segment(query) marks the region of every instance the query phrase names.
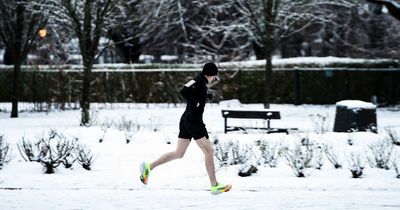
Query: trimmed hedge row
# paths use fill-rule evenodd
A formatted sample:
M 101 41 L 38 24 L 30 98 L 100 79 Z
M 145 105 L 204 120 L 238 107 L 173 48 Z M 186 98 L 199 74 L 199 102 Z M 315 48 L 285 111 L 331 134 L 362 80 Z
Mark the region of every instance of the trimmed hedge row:
M 296 103 L 319 104 L 331 104 L 343 99 L 355 99 L 370 101 L 372 96 L 377 96 L 380 103 L 400 103 L 400 71 L 394 71 L 276 71 L 274 75 L 273 103 Z M 180 87 L 199 72 L 187 71 L 178 72 L 166 71 L 164 72 L 93 72 L 91 97 L 93 102 L 130 102 L 153 103 L 176 103 L 183 102 L 183 98 L 179 94 Z M 66 72 L 62 71 L 56 72 L 24 71 L 21 75 L 21 94 L 20 101 L 37 102 L 57 102 L 61 103 L 72 102 L 78 102 L 80 99 L 82 72 Z M 221 80 L 212 89 L 216 89 L 214 100 L 216 101 L 236 98 L 245 103 L 258 103 L 262 102 L 263 91 L 264 71 L 221 71 L 220 76 Z M 0 75 L 0 102 L 11 102 L 12 71 L 2 71 Z
M 344 99 L 355 99 L 369 101 L 372 96 L 377 96 L 379 104 L 395 104 L 400 102 L 400 74 L 399 61 L 386 59 L 373 60 L 340 58 L 294 58 L 288 59 L 274 60 L 273 87 L 272 93 L 273 103 L 284 103 L 331 104 Z M 92 77 L 92 102 L 129 102 L 152 103 L 179 103 L 185 101 L 179 94 L 180 87 L 201 71 L 202 64 L 105 64 L 94 66 Z M 54 102 L 61 103 L 78 102 L 81 96 L 82 66 L 78 65 L 67 65 L 63 66 L 23 66 L 21 76 L 20 89 L 20 101 L 33 102 Z M 214 102 L 236 98 L 245 103 L 258 103 L 263 102 L 263 84 L 265 76 L 265 61 L 253 61 L 249 62 L 242 62 L 220 63 L 220 82 L 213 87 L 215 92 Z M 0 102 L 10 102 L 12 91 L 12 66 L 0 65 Z

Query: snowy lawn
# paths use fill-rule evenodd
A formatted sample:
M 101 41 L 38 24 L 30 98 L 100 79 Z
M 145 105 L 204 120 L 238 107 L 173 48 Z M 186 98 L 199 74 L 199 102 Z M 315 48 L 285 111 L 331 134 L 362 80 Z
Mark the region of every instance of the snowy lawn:
M 163 104 L 132 104 L 128 107 L 116 106 L 112 108 L 97 108 L 96 125 L 88 128 L 79 126 L 80 111 L 54 111 L 47 113 L 37 113 L 23 112 L 18 119 L 9 119 L 9 113 L 0 113 L 0 134 L 11 149 L 11 161 L 0 170 L 0 209 L 177 209 L 344 209 L 400 209 L 400 179 L 396 178 L 397 174 L 393 167 L 389 170 L 372 168 L 367 162 L 361 179 L 354 179 L 349 169 L 349 153 L 354 152 L 360 154 L 365 162 L 369 153 L 368 146 L 384 139 L 387 135 L 385 128 L 389 127 L 400 136 L 400 111 L 388 108 L 377 108 L 377 115 L 379 134 L 360 132 L 350 134 L 328 132 L 324 134 L 316 134 L 309 114 L 318 114 L 328 116 L 328 130 L 332 132 L 336 106 L 314 106 L 272 105 L 271 110 L 281 111 L 282 120 L 271 122 L 272 127 L 285 127 L 298 128 L 299 132 L 288 134 L 264 134 L 258 131 L 251 131 L 247 134 L 240 132 L 223 133 L 223 120 L 220 106 L 216 104 L 207 104 L 204 119 L 212 141 L 218 140 L 220 144 L 232 141 L 244 146 L 249 145 L 257 150 L 256 142 L 263 141 L 279 143 L 290 148 L 300 142 L 300 138 L 306 137 L 315 142 L 335 146 L 344 167 L 336 170 L 324 155 L 322 170 L 312 169 L 307 171 L 307 178 L 297 178 L 288 164 L 282 156 L 276 168 L 256 164 L 256 159 L 249 159 L 250 163 L 258 167 L 258 172 L 248 177 L 239 177 L 238 173 L 242 165 L 221 166 L 216 159 L 217 177 L 221 183 L 232 183 L 234 188 L 229 192 L 215 196 L 210 194 L 208 178 L 205 170 L 203 156 L 196 144 L 191 144 L 184 158 L 169 163 L 158 168 L 151 173 L 148 186 L 144 187 L 139 180 L 139 164 L 143 161 L 151 161 L 165 152 L 175 149 L 179 119 L 184 110 L 184 104 L 173 105 Z M 47 135 L 50 129 L 55 129 L 67 137 L 77 137 L 80 143 L 90 148 L 96 159 L 89 172 L 76 163 L 68 170 L 62 165 L 57 167 L 54 174 L 45 174 L 41 163 L 24 161 L 16 146 L 23 138 L 34 142 L 39 138 Z M 131 120 L 136 126 L 130 143 L 126 144 L 124 132 L 116 128 L 115 124 L 120 123 L 124 116 L 125 121 Z M 260 126 L 265 122 L 254 120 L 236 120 L 237 125 Z M 103 133 L 100 124 L 114 121 L 114 126 L 107 130 L 103 142 L 99 143 Z M 400 146 L 394 146 L 393 155 L 399 162 Z M 244 107 L 257 109 L 262 106 L 258 104 L 251 104 Z M 349 145 L 350 138 L 353 145 Z

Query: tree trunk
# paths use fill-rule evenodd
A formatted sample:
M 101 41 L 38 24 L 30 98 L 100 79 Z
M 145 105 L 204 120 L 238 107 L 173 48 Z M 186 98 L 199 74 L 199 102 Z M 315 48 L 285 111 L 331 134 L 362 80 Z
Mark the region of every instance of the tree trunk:
M 272 76 L 273 78 L 272 65 L 272 55 L 274 48 L 274 30 L 273 25 L 275 18 L 274 19 L 273 9 L 274 1 L 272 0 L 265 0 L 264 3 L 264 13 L 265 27 L 264 48 L 264 54 L 266 61 L 265 72 L 264 95 L 264 101 L 263 103 L 265 108 L 269 108 L 270 102 L 271 104 L 272 94 L 272 90 L 273 86 L 272 81 L 273 81 Z
M 272 53 L 267 53 L 265 56 L 266 61 L 265 72 L 264 94 L 264 101 L 263 103 L 265 108 L 269 108 L 272 101 L 272 93 L 273 83 L 272 85 L 273 80 L 272 61 Z
M 13 86 L 12 103 L 11 118 L 17 118 L 18 116 L 18 108 L 19 94 L 20 84 L 19 86 L 21 68 L 21 64 L 17 63 L 14 65 L 13 80 Z
M 54 174 L 55 172 L 53 164 L 52 164 L 48 162 L 43 162 L 43 163 L 45 167 L 45 173 L 48 174 Z
M 264 51 L 263 51 L 262 47 L 260 47 L 257 43 L 253 42 L 252 43 L 253 49 L 257 60 L 260 60 L 265 59 Z
M 16 63 L 15 50 L 13 47 L 6 47 L 5 50 L 3 57 L 3 63 L 6 65 L 14 65 Z
M 81 108 L 81 121 L 80 125 L 83 126 L 89 126 L 90 118 L 89 110 L 90 108 L 90 88 L 92 64 L 85 63 L 84 66 L 83 84 L 82 91 Z

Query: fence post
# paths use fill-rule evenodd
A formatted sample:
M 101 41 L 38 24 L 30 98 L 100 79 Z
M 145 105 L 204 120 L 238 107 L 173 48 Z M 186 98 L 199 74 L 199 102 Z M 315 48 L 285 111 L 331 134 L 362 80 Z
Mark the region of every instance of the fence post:
M 301 104 L 300 87 L 300 69 L 299 71 L 298 67 L 294 67 L 294 71 L 295 77 L 294 75 L 295 81 L 294 80 L 295 87 L 295 91 L 294 89 L 295 95 L 295 105 L 299 105 Z

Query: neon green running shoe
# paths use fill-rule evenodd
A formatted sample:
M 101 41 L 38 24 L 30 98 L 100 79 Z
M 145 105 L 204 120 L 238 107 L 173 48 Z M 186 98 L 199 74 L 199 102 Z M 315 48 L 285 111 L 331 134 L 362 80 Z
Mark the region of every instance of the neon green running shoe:
M 230 184 L 226 185 L 221 183 L 217 183 L 217 185 L 216 186 L 212 186 L 211 189 L 211 194 L 216 195 L 224 192 L 228 192 L 232 187 L 232 185 Z
M 150 163 L 148 163 L 142 162 L 140 165 L 140 171 L 141 173 L 140 178 L 141 182 L 145 185 L 147 185 L 149 175 L 150 175 L 151 170 Z

